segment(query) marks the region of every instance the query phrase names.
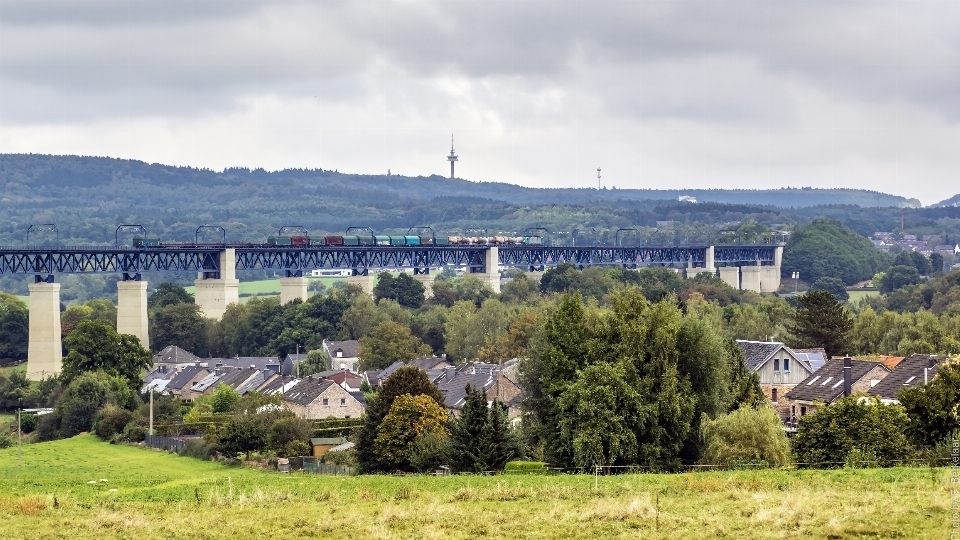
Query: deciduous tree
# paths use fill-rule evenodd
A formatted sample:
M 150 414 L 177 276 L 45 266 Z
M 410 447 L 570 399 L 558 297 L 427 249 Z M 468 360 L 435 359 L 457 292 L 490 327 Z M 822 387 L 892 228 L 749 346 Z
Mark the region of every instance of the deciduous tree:
M 374 452 L 380 464 L 388 470 L 414 470 L 411 460 L 415 441 L 426 434 L 434 434 L 445 435 L 446 431 L 445 425 L 448 415 L 445 409 L 429 396 L 421 394 L 415 395 L 405 394 L 396 397 L 388 413 L 377 428 L 377 433 L 374 443 Z
M 359 354 L 361 370 L 382 369 L 396 361 L 409 361 L 421 356 L 425 356 L 432 353 L 429 347 L 423 343 L 411 333 L 409 328 L 393 321 L 385 321 L 376 326 L 370 334 L 360 340 L 360 349 Z

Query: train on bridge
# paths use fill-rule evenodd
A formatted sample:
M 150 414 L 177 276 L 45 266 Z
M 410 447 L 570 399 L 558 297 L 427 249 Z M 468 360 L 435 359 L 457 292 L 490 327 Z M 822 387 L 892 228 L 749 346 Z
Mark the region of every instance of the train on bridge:
M 543 241 L 541 236 L 430 236 L 404 235 L 374 235 L 332 235 L 317 237 L 306 235 L 282 235 L 270 236 L 265 243 L 230 243 L 230 247 L 309 247 L 313 246 L 352 247 L 368 246 L 385 247 L 390 246 L 405 247 L 428 246 L 463 246 L 542 245 Z M 189 249 L 208 246 L 219 247 L 226 244 L 220 244 L 177 242 L 161 242 L 157 236 L 136 236 L 132 238 L 133 247 L 147 249 L 152 248 L 175 249 L 180 248 Z

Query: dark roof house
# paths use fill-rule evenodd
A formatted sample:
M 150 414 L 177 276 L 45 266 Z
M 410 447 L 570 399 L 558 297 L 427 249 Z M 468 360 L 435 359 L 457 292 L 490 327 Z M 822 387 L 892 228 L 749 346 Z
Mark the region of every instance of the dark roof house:
M 795 353 L 781 342 L 765 342 L 741 340 L 737 340 L 737 343 L 743 352 L 745 365 L 750 372 L 756 372 L 771 358 L 783 349 L 793 356 L 811 372 L 817 371 L 813 367 L 808 364 L 806 359 L 798 357 Z
M 195 366 L 183 366 L 166 386 L 166 391 L 173 395 L 180 396 L 181 392 L 186 388 L 188 389 L 192 384 L 207 376 L 209 372 L 206 368 Z
M 882 401 L 891 403 L 898 402 L 898 394 L 901 389 L 921 385 L 932 380 L 936 375 L 938 366 L 945 358 L 932 355 L 915 354 L 900 361 L 895 369 L 881 381 L 871 388 L 869 393 L 880 397 Z
M 324 340 L 322 346 L 324 351 L 328 354 L 331 359 L 342 358 L 358 358 L 360 345 L 358 340 L 336 341 L 328 341 Z
M 790 390 L 784 397 L 796 403 L 811 404 L 816 401 L 830 404 L 844 395 L 845 389 L 844 362 L 848 359 L 834 358 L 829 360 L 816 372 Z M 855 360 L 850 360 L 850 393 L 865 392 L 875 385 L 891 372 L 888 367 L 879 362 Z
M 163 349 L 153 357 L 153 365 L 157 365 L 173 366 L 185 364 L 196 364 L 203 361 L 199 357 L 174 345 L 169 345 Z

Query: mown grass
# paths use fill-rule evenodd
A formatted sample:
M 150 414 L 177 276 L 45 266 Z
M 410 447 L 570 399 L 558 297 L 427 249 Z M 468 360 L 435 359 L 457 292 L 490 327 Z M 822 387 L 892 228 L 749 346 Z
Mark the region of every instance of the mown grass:
M 146 449 L 109 445 L 86 435 L 67 440 L 26 446 L 23 467 L 16 467 L 16 449 L 0 451 L 0 538 L 176 538 L 180 539 L 349 537 L 354 538 L 558 538 L 940 538 L 949 536 L 951 495 L 948 469 L 903 468 L 871 470 L 706 472 L 670 475 L 626 475 L 595 478 L 591 475 L 410 477 L 375 476 L 339 477 L 276 473 L 245 468 L 232 468 Z

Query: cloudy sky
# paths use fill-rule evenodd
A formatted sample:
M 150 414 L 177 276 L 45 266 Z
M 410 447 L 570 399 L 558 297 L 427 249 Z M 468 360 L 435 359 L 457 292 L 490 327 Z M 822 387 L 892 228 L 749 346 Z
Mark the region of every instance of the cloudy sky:
M 753 188 L 795 186 L 868 188 L 918 198 L 927 205 L 960 192 L 960 8 L 958 0 L 841 1 L 791 0 L 511 0 L 385 0 L 260 2 L 241 0 L 0 0 L 0 151 L 100 155 L 198 167 L 319 167 L 359 173 L 446 174 L 451 132 L 455 134 L 459 177 L 540 186 L 596 186 L 596 168 L 602 167 L 602 184 L 620 187 Z

